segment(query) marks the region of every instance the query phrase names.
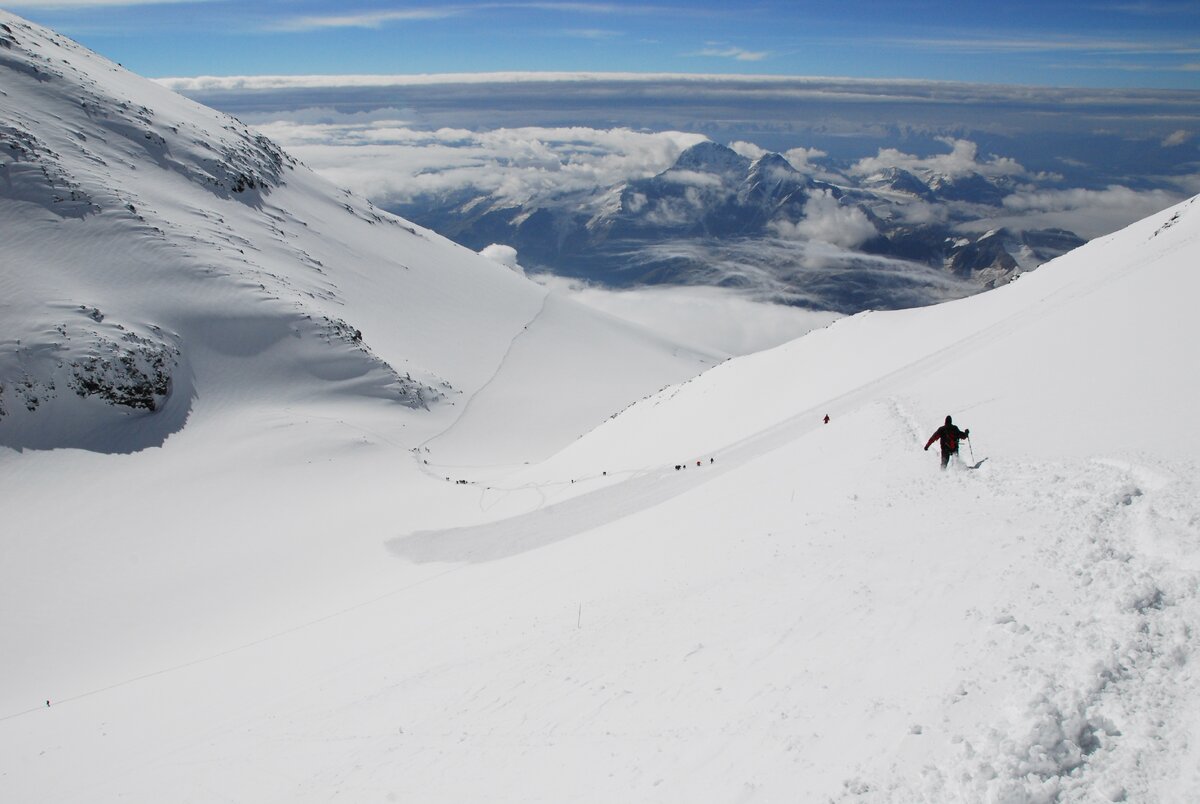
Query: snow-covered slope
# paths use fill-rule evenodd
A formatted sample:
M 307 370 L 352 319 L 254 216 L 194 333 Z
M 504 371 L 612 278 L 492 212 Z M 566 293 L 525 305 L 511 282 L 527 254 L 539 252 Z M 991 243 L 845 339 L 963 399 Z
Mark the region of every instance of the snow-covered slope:
M 1200 455 L 1200 428 L 1190 424 L 1195 403 L 1193 306 L 1200 284 L 1192 265 L 1200 247 L 1191 230 L 1200 227 L 1200 211 L 1192 201 L 1054 260 L 1054 271 L 961 302 L 924 309 L 859 314 L 776 349 L 729 362 L 678 388 L 668 389 L 570 448 L 555 460 L 611 465 L 671 462 L 674 457 L 709 455 L 749 439 L 763 439 L 762 425 L 782 426 L 799 418 L 809 424 L 826 412 L 834 415 L 880 395 L 905 395 L 968 413 L 996 445 L 1016 454 L 1081 457 L 1099 453 L 1132 455 L 1144 451 L 1185 460 Z M 706 425 L 692 430 L 678 425 L 699 418 Z
M 517 335 L 580 349 L 571 362 L 593 358 L 589 343 L 543 322 L 527 337 L 526 328 L 543 310 L 545 291 L 495 264 L 333 188 L 247 127 L 131 74 L 69 41 L 6 14 L 0 33 L 0 233 L 3 243 L 3 348 L 0 352 L 0 443 L 19 448 L 69 446 L 121 452 L 158 444 L 181 428 L 196 404 L 240 404 L 253 397 L 279 406 L 329 394 L 383 398 L 422 414 L 397 413 L 395 426 L 444 430 L 480 386 L 492 385 L 504 355 Z M 591 427 L 617 406 L 704 368 L 699 356 L 633 332 L 612 339 L 611 349 L 647 370 L 598 384 L 598 407 L 505 459 L 531 458 Z M 551 370 L 513 390 L 533 407 L 555 407 L 563 380 Z M 560 320 L 577 317 L 595 327 L 621 328 L 573 306 Z
M 156 219 L 178 206 L 197 242 L 226 229 L 197 227 L 198 210 L 217 209 L 243 243 L 218 240 L 188 253 L 102 211 L 59 216 L 47 203 L 5 196 L 4 323 L 49 342 L 103 337 L 122 345 L 125 332 L 179 349 L 171 391 L 156 412 L 114 418 L 100 432 L 122 445 L 183 397 L 177 420 L 150 429 L 161 449 L 12 449 L 51 409 L 7 412 L 0 451 L 0 801 L 1186 801 L 1200 788 L 1200 428 L 1189 417 L 1198 389 L 1195 265 L 1200 242 L 1200 204 L 1194 200 L 1058 259 L 1006 288 L 926 310 L 863 314 L 648 396 L 543 462 L 525 457 L 563 445 L 615 384 L 627 393 L 672 364 L 665 349 L 603 318 L 584 320 L 516 278 L 385 217 L 299 190 L 321 184 L 298 166 L 250 205 L 231 195 L 197 204 L 191 178 L 154 192 Z M 972 430 L 964 465 L 944 474 L 921 446 L 947 413 Z M 296 243 L 318 261 L 336 299 L 301 292 L 282 255 Z M 397 393 L 405 374 L 447 398 L 427 410 L 379 399 Z M 29 116 L 35 84 L 0 83 L 6 110 Z M 322 314 L 361 331 L 372 352 L 317 331 Z M 552 389 L 554 403 L 530 412 L 518 389 Z M 130 158 L 127 176 L 183 176 Z M 39 33 L 4 18 L 28 53 Z M 81 443 L 66 425 L 45 425 L 58 444 Z M 60 393 L 53 404 L 108 404 Z

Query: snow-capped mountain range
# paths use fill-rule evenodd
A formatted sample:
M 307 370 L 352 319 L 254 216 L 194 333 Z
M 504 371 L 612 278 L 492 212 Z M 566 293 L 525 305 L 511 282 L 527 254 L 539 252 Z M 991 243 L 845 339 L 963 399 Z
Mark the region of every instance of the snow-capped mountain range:
M 773 349 L 723 361 L 568 302 L 502 266 L 338 190 L 236 121 L 182 99 L 49 31 L 0 12 L 0 494 L 0 800 L 17 802 L 618 801 L 797 801 L 878 802 L 1191 801 L 1200 779 L 1200 428 L 1194 424 L 1200 200 L 1190 200 L 1081 247 L 1002 287 L 934 307 L 856 314 Z M 971 434 L 946 473 L 923 447 L 947 413 Z
M 393 209 L 475 249 L 499 242 L 516 248 L 529 268 L 621 285 L 641 283 L 714 284 L 749 287 L 778 300 L 847 313 L 925 304 L 1002 285 L 1014 277 L 1085 242 L 1064 230 L 962 232 L 956 226 L 971 217 L 929 214 L 929 208 L 996 209 L 1016 185 L 1010 176 L 950 175 L 928 169 L 923 177 L 893 166 L 865 176 L 797 171 L 781 154 L 767 153 L 753 159 L 708 140 L 683 151 L 673 166 L 657 175 L 591 191 L 554 194 L 520 203 L 461 190 L 441 197 L 422 196 Z M 812 261 L 804 246 L 813 241 L 840 248 L 835 275 L 807 269 Z M 914 204 L 926 212 L 913 215 Z

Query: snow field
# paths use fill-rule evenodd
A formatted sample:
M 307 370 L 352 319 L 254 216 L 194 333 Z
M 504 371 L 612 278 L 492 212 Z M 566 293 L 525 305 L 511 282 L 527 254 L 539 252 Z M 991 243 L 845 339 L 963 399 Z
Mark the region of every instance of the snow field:
M 239 148 L 255 138 L 236 124 L 162 92 L 143 97 L 140 80 L 75 49 L 46 92 L 20 68 L 0 98 L 6 112 L 36 132 L 99 211 L 63 218 L 36 193 L 1 199 L 3 360 L 19 338 L 44 358 L 94 324 L 161 329 L 182 352 L 166 407 L 129 414 L 68 393 L 0 420 L 0 485 L 4 492 L 0 571 L 0 799 L 16 801 L 633 801 L 1188 801 L 1198 787 L 1200 698 L 1195 625 L 1200 615 L 1200 431 L 1193 425 L 1197 210 L 1193 201 L 1091 244 L 998 291 L 935 308 L 852 317 L 778 348 L 725 363 L 689 381 L 704 356 L 572 305 L 479 257 L 340 194 L 298 165 L 271 192 L 227 198 L 196 182 L 205 141 Z M 922 445 L 947 412 L 973 432 L 964 463 L 943 474 Z M 5 66 L 61 41 L 1 15 L 27 50 L 2 50 Z M 445 396 L 426 410 L 390 393 L 408 372 Z M 104 107 L 115 128 L 79 112 L 80 88 Z M 177 145 L 172 128 L 202 136 Z
M 1138 522 L 1169 515 L 1194 495 L 1194 486 L 1157 468 L 1161 486 L 1142 488 L 1129 469 L 1096 462 L 1026 464 L 990 459 L 978 469 L 940 473 L 907 426 L 908 413 L 896 400 L 872 405 L 725 471 L 692 470 L 687 488 L 654 507 L 615 504 L 607 523 L 525 550 L 415 566 L 390 558 L 392 584 L 407 576 L 410 586 L 247 648 L 36 713 L 30 741 L 67 739 L 59 756 L 84 772 L 89 784 L 50 789 L 145 796 L 187 780 L 182 799 L 317 800 L 335 790 L 355 798 L 453 800 L 485 794 L 501 799 L 601 801 L 626 796 L 649 801 L 801 798 L 863 800 L 1081 800 L 1125 791 L 1128 800 L 1176 800 L 1163 785 L 1194 726 L 1177 707 L 1197 694 L 1193 661 L 1196 574 L 1131 549 L 1145 534 Z M 63 732 L 52 725 L 63 716 L 91 726 Z M 167 707 L 171 719 L 152 717 L 149 706 Z M 29 757 L 33 774 L 54 761 Z

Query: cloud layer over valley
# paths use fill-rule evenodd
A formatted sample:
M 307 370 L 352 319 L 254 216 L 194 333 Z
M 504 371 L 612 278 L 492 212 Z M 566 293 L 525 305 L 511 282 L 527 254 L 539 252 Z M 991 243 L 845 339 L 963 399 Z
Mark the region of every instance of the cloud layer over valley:
M 991 86 L 927 81 L 614 74 L 466 74 L 436 76 L 265 77 L 162 79 L 162 83 L 245 119 L 333 181 L 478 250 L 494 242 L 515 247 L 525 268 L 620 283 L 685 281 L 754 290 L 760 298 L 821 306 L 803 286 L 840 274 L 856 304 L 870 304 L 897 292 L 897 274 L 926 290 L 899 298 L 918 304 L 975 291 L 927 271 L 931 232 L 973 240 L 998 229 L 1013 232 L 1007 247 L 1023 269 L 1039 262 L 1020 232 L 1063 229 L 1091 240 L 1200 190 L 1200 93 L 1170 90 L 1138 91 Z M 720 142 L 751 162 L 776 152 L 787 160 L 779 170 L 813 183 L 801 198 L 773 211 L 765 229 L 749 241 L 708 233 L 700 216 L 730 190 L 715 173 L 674 165 L 683 153 L 704 141 Z M 635 247 L 603 235 L 607 264 L 624 260 L 625 272 L 598 273 L 570 250 L 530 254 L 513 231 L 539 225 L 541 240 L 586 237 L 598 243 L 597 225 L 639 213 L 643 241 Z M 658 176 L 668 195 L 649 200 L 637 184 Z M 922 230 L 919 256 L 901 241 Z M 542 222 L 536 211 L 551 210 L 558 223 Z M 974 267 L 976 274 L 987 260 L 973 253 Z M 686 280 L 671 267 L 687 263 Z M 494 210 L 511 209 L 501 224 Z

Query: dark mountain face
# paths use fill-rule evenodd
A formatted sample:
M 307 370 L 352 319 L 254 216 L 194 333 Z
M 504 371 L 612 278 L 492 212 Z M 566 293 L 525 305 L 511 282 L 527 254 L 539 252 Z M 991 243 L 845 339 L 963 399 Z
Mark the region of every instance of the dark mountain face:
M 620 209 L 606 223 L 609 238 L 736 237 L 760 234 L 785 203 L 793 203 L 795 214 L 803 210 L 805 180 L 783 158 L 777 156 L 767 164 L 754 162 L 721 145 L 706 141 L 685 151 L 672 168 L 656 176 L 628 183 L 622 192 Z
M 873 176 L 863 184 L 867 187 L 907 194 L 926 201 L 934 201 L 934 193 L 929 185 L 910 172 L 899 168 L 889 168 L 879 174 Z
M 586 192 L 565 193 L 519 204 L 469 193 L 416 199 L 391 210 L 477 250 L 498 242 L 516 248 L 526 269 L 624 286 L 640 284 L 708 284 L 749 288 L 779 301 L 847 313 L 927 304 L 997 286 L 1084 242 L 1072 233 L 1059 230 L 995 231 L 980 235 L 960 231 L 972 218 L 951 213 L 927 215 L 929 222 L 911 222 L 910 206 L 948 209 L 997 207 L 1011 191 L 1007 181 L 978 174 L 921 176 L 901 168 L 888 168 L 865 178 L 825 171 L 820 179 L 798 170 L 780 154 L 769 153 L 753 160 L 715 142 L 702 142 L 682 152 L 670 168 L 656 175 Z
M 671 170 L 680 171 L 691 171 L 735 177 L 743 176 L 750 166 L 751 160 L 722 145 L 709 141 L 705 141 L 689 148 L 680 154 Z
M 992 205 L 999 205 L 1008 193 L 1007 182 L 1002 183 L 978 174 L 972 174 L 961 177 L 935 177 L 928 185 L 936 198 L 948 201 L 960 201 Z

